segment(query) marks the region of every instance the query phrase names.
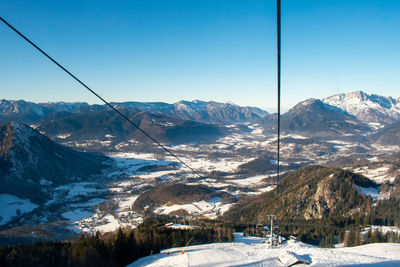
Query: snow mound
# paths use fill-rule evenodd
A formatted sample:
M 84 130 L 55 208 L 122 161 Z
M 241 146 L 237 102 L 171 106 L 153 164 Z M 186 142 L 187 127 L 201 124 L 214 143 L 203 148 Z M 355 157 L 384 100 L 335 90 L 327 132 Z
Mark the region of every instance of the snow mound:
M 173 267 L 188 266 L 291 266 L 295 263 L 299 263 L 294 266 L 304 266 L 310 264 L 314 266 L 358 266 L 366 264 L 369 266 L 400 266 L 400 244 L 373 244 L 349 248 L 339 248 L 333 249 L 321 248 L 299 242 L 289 241 L 285 243 L 280 247 L 272 248 L 268 248 L 264 238 L 250 237 L 246 237 L 241 233 L 235 233 L 235 242 L 231 243 L 217 243 L 176 248 L 167 249 L 158 254 L 142 258 L 129 265 L 130 266 L 169 266 Z
M 311 263 L 311 259 L 309 255 L 299 255 L 294 252 L 290 251 L 282 250 L 279 254 L 278 258 L 281 263 L 286 266 L 291 266 L 299 264 L 305 264 L 309 265 Z

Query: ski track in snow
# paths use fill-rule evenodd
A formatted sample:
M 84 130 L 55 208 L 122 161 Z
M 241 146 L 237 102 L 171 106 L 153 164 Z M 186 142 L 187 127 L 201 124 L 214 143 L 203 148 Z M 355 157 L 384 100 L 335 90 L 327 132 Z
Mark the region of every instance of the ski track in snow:
M 382 243 L 365 245 L 357 247 L 345 248 L 321 248 L 290 240 L 280 247 L 270 249 L 264 242 L 265 238 L 249 237 L 245 237 L 240 233 L 236 233 L 234 243 L 216 243 L 201 245 L 190 246 L 183 248 L 173 248 L 161 251 L 161 253 L 139 259 L 128 266 L 132 267 L 137 266 L 150 266 L 154 267 L 165 266 L 199 266 L 197 267 L 213 266 L 287 266 L 297 259 L 307 260 L 313 266 L 359 266 L 363 265 L 372 266 L 400 266 L 400 244 L 394 244 Z M 306 266 L 304 265 L 295 265 L 298 266 Z

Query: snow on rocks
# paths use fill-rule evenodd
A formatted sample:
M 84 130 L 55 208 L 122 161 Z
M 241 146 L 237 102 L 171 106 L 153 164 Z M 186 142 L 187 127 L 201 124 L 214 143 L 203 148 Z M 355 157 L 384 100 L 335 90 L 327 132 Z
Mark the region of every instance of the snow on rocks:
M 264 188 L 258 188 L 258 191 L 262 192 L 264 192 L 262 193 L 271 191 L 277 186 L 275 185 L 271 185 L 273 186 L 269 186 Z
M 167 223 L 166 225 L 165 223 L 165 227 L 175 229 L 188 230 L 192 230 L 198 228 L 197 226 L 188 225 L 178 224 L 171 223 Z
M 373 232 L 378 231 L 385 235 L 389 232 L 393 232 L 399 234 L 400 234 L 400 228 L 399 228 L 392 226 L 379 226 L 373 225 L 368 227 L 367 227 L 362 230 L 361 234 L 363 235 L 367 234 L 367 232 L 371 229 Z
M 311 257 L 310 259 L 309 255 L 299 255 L 292 251 L 284 250 L 282 250 L 279 254 L 277 258 L 284 266 L 289 266 L 301 264 L 305 264 L 309 265 L 311 261 Z

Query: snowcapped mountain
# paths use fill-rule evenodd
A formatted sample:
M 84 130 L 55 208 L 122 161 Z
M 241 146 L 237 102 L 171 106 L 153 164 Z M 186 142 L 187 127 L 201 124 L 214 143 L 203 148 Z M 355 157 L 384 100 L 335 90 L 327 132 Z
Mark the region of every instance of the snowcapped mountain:
M 37 120 L 45 115 L 45 109 L 42 107 L 34 103 L 21 100 L 14 101 L 4 100 L 0 100 L 0 122 L 5 122 L 4 120 L 6 119 L 10 121 L 15 120 L 23 120 L 28 121 Z
M 196 100 L 194 101 L 181 101 L 174 104 L 170 104 L 161 102 L 134 102 L 112 103 L 116 108 L 121 109 L 133 110 L 137 112 L 143 111 L 156 114 L 160 113 L 177 119 L 192 120 L 200 122 L 229 124 L 241 122 L 253 122 L 265 116 L 269 113 L 257 107 L 243 107 L 230 103 L 207 102 Z M 24 123 L 35 123 L 41 120 L 52 120 L 65 117 L 68 114 L 74 114 L 78 113 L 83 114 L 108 110 L 109 108 L 105 105 L 90 105 L 84 102 L 70 103 L 63 102 L 45 103 L 36 103 L 20 100 L 16 101 L 12 100 L 0 100 L 0 123 L 6 123 L 12 121 L 16 121 Z
M 173 104 L 169 104 L 160 102 L 151 102 L 147 103 L 139 102 L 135 102 L 113 103 L 117 108 L 134 109 L 140 111 L 144 111 L 152 113 L 159 113 L 180 119 L 209 123 L 217 123 L 228 124 L 242 122 L 252 122 L 263 117 L 269 113 L 257 107 L 243 107 L 230 103 L 221 103 L 212 101 L 208 102 L 197 100 L 192 101 L 181 101 Z
M 6 100 L 2 99 L 4 100 L 0 100 L 0 123 L 7 123 L 11 121 L 16 121 L 24 123 L 34 123 L 50 114 L 61 113 L 65 112 L 72 113 L 78 112 L 85 109 L 88 109 L 89 105 L 83 102 L 71 103 L 62 102 L 50 103 L 41 103 L 39 104 L 22 100 Z
M 325 103 L 339 108 L 348 113 L 355 116 L 360 120 L 367 123 L 391 123 L 395 121 L 400 119 L 400 97 L 396 99 L 392 97 L 388 97 L 365 93 L 361 91 L 343 94 L 339 94 L 328 97 L 321 100 Z
M 309 99 L 299 103 L 281 116 L 281 127 L 284 133 L 299 133 L 308 136 L 333 136 L 358 135 L 370 129 L 363 123 L 359 121 L 356 117 L 345 112 L 339 108 L 325 103 L 318 99 Z M 266 131 L 276 132 L 276 114 L 270 114 L 258 122 L 265 127 Z
M 300 133 L 309 136 L 360 136 L 369 134 L 369 133 L 379 132 L 371 137 L 380 138 L 380 134 L 386 134 L 385 139 L 389 140 L 388 134 L 394 133 L 388 129 L 395 129 L 400 120 L 400 98 L 386 97 L 359 91 L 344 94 L 340 94 L 321 99 L 317 99 L 311 98 L 299 103 L 281 116 L 281 127 L 284 132 L 289 133 Z M 257 122 L 266 128 L 265 132 L 275 132 L 276 128 L 277 114 L 269 114 Z M 396 136 L 395 140 L 399 139 Z

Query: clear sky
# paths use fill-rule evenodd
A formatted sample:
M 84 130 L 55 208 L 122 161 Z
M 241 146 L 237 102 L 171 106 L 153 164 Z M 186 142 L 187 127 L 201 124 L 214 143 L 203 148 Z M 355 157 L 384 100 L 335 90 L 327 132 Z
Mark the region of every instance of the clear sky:
M 276 101 L 276 0 L 139 0 L 120 1 L 92 0 L 45 1 L 41 0 L 0 0 L 0 15 L 7 20 L 109 101 L 159 101 L 171 103 L 183 100 L 211 100 L 267 108 L 274 108 Z M 325 97 L 338 93 L 362 90 L 366 92 L 396 97 L 400 96 L 400 0 L 282 0 L 282 106 L 287 108 L 304 99 Z M 36 102 L 59 101 L 84 101 L 95 104 L 99 101 L 4 25 L 0 23 L 0 99 L 22 99 Z

